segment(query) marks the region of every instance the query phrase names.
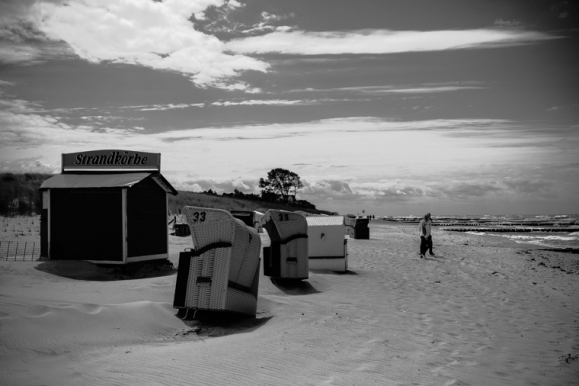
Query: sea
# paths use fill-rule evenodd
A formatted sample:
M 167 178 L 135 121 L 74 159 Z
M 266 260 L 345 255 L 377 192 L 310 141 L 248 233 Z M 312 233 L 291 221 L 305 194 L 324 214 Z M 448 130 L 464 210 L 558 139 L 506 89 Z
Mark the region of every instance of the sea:
M 502 237 L 523 244 L 532 244 L 549 249 L 579 249 L 579 214 L 542 214 L 538 215 L 476 215 L 464 216 L 446 215 L 432 216 L 433 224 L 442 229 L 468 229 L 467 233 L 484 236 Z M 382 219 L 393 221 L 412 222 L 419 222 L 421 217 L 411 216 L 387 216 Z

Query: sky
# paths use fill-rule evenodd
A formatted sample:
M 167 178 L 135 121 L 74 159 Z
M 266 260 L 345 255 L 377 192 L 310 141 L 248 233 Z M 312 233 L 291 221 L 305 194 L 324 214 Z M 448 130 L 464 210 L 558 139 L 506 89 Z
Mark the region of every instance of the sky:
M 0 0 L 0 172 L 60 172 L 61 154 L 90 150 L 117 149 L 161 153 L 161 172 L 177 190 L 259 193 L 258 181 L 274 168 L 284 168 L 299 174 L 304 185 L 297 195 L 322 209 L 344 213 L 384 215 L 555 214 L 579 213 L 579 6 L 575 1 L 541 0 L 156 0 Z

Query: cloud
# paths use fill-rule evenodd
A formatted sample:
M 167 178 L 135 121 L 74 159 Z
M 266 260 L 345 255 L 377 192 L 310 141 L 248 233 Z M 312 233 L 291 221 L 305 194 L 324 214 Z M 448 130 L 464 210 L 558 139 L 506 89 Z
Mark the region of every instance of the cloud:
M 196 31 L 189 18 L 193 15 L 198 19 L 203 19 L 205 9 L 211 5 L 216 6 L 224 4 L 224 0 L 166 0 L 161 2 L 125 0 L 83 0 L 68 2 L 39 1 L 28 6 L 25 13 L 20 7 L 18 15 L 52 41 L 64 41 L 80 58 L 96 63 L 108 61 L 146 66 L 154 69 L 178 72 L 186 76 L 199 87 L 210 86 L 236 90 L 257 91 L 246 84 L 232 80 L 242 72 L 250 70 L 266 72 L 269 64 L 244 55 L 226 53 L 225 44 L 215 37 Z M 14 45 L 2 49 L 0 55 L 6 63 L 37 59 L 45 54 L 43 50 L 31 45 Z M 229 1 L 228 6 L 239 3 Z
M 314 179 L 310 177 L 304 179 L 304 188 L 299 193 L 300 197 L 314 201 L 322 201 L 328 197 L 335 201 L 349 202 L 354 201 L 371 201 L 375 203 L 432 201 L 443 199 L 449 201 L 459 200 L 464 201 L 475 199 L 494 197 L 522 197 L 545 198 L 553 197 L 554 189 L 551 182 L 529 178 L 504 179 L 505 181 L 478 179 L 459 181 L 448 180 L 435 182 L 419 180 L 398 180 L 386 182 L 357 182 L 352 178 L 347 178 Z
M 4 161 L 0 161 L 0 171 L 6 172 L 10 172 L 16 170 L 20 173 L 41 173 L 54 174 L 60 172 L 60 167 L 54 166 L 35 158 L 26 158 L 22 159 L 18 159 L 10 162 Z
M 196 103 L 194 104 L 170 104 L 160 105 L 138 106 L 137 110 L 142 111 L 161 111 L 177 109 L 183 109 L 191 107 L 203 107 L 206 105 L 203 103 Z M 124 108 L 128 108 L 130 107 L 126 107 Z
M 342 92 L 355 93 L 363 95 L 375 95 L 398 94 L 417 94 L 434 93 L 458 91 L 470 89 L 481 89 L 485 88 L 478 82 L 466 82 L 456 81 L 458 82 L 435 84 L 426 84 L 402 86 L 398 85 L 396 86 L 388 85 L 366 86 L 345 87 L 321 89 L 317 89 L 311 88 L 291 90 L 292 93 L 299 92 Z
M 494 24 L 503 27 L 521 27 L 522 25 L 522 23 L 520 21 L 516 20 L 504 20 L 499 18 L 495 20 Z
M 236 189 L 244 193 L 254 193 L 256 194 L 260 192 L 259 185 L 259 178 L 255 177 L 212 178 L 208 177 L 192 177 L 178 173 L 172 175 L 172 185 L 179 189 L 187 191 L 200 192 L 211 190 L 219 194 L 232 192 Z
M 131 136 L 134 128 L 112 127 L 103 127 L 100 121 L 96 126 L 91 124 L 85 125 L 72 125 L 64 123 L 62 119 L 48 114 L 40 114 L 27 112 L 0 110 L 0 148 L 13 150 L 18 149 L 42 147 L 66 146 L 82 146 L 86 145 L 104 148 L 110 147 L 111 143 L 119 144 Z M 107 119 L 103 121 L 113 121 Z
M 273 105 L 277 106 L 290 105 L 305 104 L 303 100 L 244 100 L 242 101 L 217 101 L 210 104 L 213 106 L 229 106 L 250 105 Z
M 337 99 L 321 98 L 323 99 L 285 100 L 278 99 L 268 100 L 253 100 L 231 101 L 217 101 L 210 104 L 213 106 L 238 106 L 243 105 L 247 106 L 258 105 L 284 106 L 293 105 L 310 105 L 340 101 L 347 101 L 344 99 Z
M 273 22 L 277 22 L 285 20 L 291 18 L 295 17 L 294 13 L 283 15 L 277 15 L 266 12 L 261 12 L 261 22 L 255 24 L 249 28 L 240 31 L 245 34 L 251 34 L 276 31 L 285 32 L 289 31 L 293 29 L 293 27 L 287 26 L 277 26 L 270 24 Z
M 512 179 L 506 179 L 503 184 L 517 194 L 532 194 L 530 195 L 538 194 L 542 194 L 549 193 L 553 187 L 551 182 L 543 180 L 535 179 L 514 178 Z
M 368 30 L 345 32 L 276 31 L 266 35 L 235 39 L 225 44 L 232 52 L 243 53 L 252 53 L 256 54 L 273 53 L 307 55 L 365 54 L 382 54 L 410 52 L 452 50 L 470 48 L 482 48 L 490 46 L 502 46 L 531 43 L 556 38 L 553 36 L 539 32 L 503 29 L 480 29 L 474 30 L 410 31 Z
M 31 157 L 33 158 L 23 158 L 8 162 L 6 161 L 0 161 L 0 171 L 9 172 L 16 170 L 20 173 L 45 173 L 52 174 L 60 172 L 60 167 L 51 165 L 41 160 Z
M 18 99 L 0 99 L 0 106 L 4 111 L 8 111 L 18 113 L 32 113 L 37 112 L 42 109 L 41 104 L 36 102 L 32 102 L 24 100 Z

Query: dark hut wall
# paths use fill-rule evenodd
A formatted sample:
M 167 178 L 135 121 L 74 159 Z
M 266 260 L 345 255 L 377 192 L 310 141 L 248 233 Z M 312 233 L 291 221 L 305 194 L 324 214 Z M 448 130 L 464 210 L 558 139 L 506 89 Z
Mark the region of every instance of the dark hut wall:
M 122 189 L 107 188 L 85 189 L 74 188 L 76 189 L 50 189 L 51 206 L 50 211 L 50 232 L 51 236 L 50 245 L 51 259 L 82 260 L 113 261 L 123 261 L 122 226 Z
M 128 258 L 132 257 L 154 255 L 167 253 L 167 222 L 166 191 L 149 177 L 139 183 L 128 189 L 127 196 L 127 254 Z

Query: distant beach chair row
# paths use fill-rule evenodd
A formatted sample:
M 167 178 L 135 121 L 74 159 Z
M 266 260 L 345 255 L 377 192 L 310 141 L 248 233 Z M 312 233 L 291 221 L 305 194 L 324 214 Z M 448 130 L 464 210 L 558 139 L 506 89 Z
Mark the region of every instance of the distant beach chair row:
M 305 216 L 299 213 L 271 209 L 264 214 L 257 212 L 252 214 L 235 212 L 230 213 L 225 210 L 186 206 L 184 211 L 190 230 L 194 248 L 180 253 L 173 308 L 184 310 L 224 311 L 256 316 L 260 266 L 261 239 L 257 230 L 265 228 L 271 241 L 270 246 L 263 248 L 263 274 L 275 280 L 300 280 L 309 279 L 309 269 L 327 269 L 337 271 L 347 271 L 347 240 L 344 216 Z

